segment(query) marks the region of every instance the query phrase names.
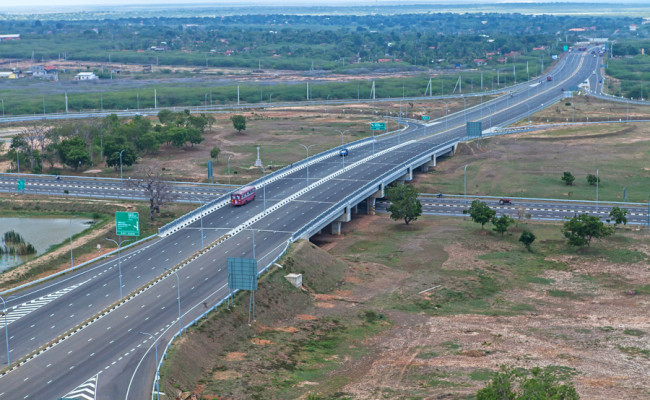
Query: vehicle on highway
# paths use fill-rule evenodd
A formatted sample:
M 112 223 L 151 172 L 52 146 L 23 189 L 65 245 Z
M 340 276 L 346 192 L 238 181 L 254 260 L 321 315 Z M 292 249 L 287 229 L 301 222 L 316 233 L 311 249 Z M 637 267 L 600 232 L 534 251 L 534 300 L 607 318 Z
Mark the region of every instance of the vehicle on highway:
M 244 205 L 249 202 L 254 200 L 256 195 L 256 191 L 254 186 L 248 186 L 231 193 L 231 205 L 239 206 Z
M 552 81 L 553 80 L 552 76 L 547 76 L 546 80 L 548 81 Z
M 502 198 L 499 200 L 499 204 L 501 205 L 508 204 L 512 204 L 511 199 L 507 198 Z
M 344 157 L 348 155 L 349 153 L 348 149 L 346 148 L 339 150 L 339 155 L 340 157 Z

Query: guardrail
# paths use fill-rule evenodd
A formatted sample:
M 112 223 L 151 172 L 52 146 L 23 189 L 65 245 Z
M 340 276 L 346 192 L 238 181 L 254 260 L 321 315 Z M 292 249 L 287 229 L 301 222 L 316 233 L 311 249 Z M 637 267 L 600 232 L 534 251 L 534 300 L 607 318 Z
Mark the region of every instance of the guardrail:
M 601 200 L 597 201 L 593 200 L 565 199 L 541 198 L 516 197 L 508 196 L 498 196 L 476 195 L 467 195 L 467 198 L 480 199 L 490 199 L 498 200 L 504 198 L 525 201 L 535 201 L 569 203 L 603 204 L 622 205 L 640 206 L 647 207 L 650 203 L 624 202 Z M 442 194 L 442 198 L 464 198 L 466 195 Z M 422 193 L 418 196 L 425 197 L 434 197 L 438 198 L 438 194 Z

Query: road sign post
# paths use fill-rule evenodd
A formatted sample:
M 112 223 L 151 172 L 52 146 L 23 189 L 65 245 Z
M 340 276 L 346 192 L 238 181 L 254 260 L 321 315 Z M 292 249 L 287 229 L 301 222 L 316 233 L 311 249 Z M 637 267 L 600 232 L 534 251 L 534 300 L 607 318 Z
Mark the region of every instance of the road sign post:
M 139 212 L 116 212 L 116 234 L 119 236 L 140 236 L 139 227 Z
M 207 166 L 208 172 L 207 170 L 208 176 L 208 180 L 209 178 L 211 183 L 212 183 L 213 173 L 213 165 L 211 159 L 209 162 L 208 160 Z
M 420 118 L 424 121 L 427 121 L 431 119 L 429 118 L 431 117 L 424 115 Z
M 254 293 L 257 289 L 257 262 L 256 258 L 231 258 L 233 257 L 227 259 L 228 280 L 228 288 L 231 293 L 235 290 L 246 290 L 250 291 L 249 310 L 249 319 L 248 324 L 250 325 L 252 311 L 252 319 L 255 320 L 254 313 Z
M 385 122 L 372 122 L 370 123 L 371 127 L 371 130 L 384 130 L 386 129 L 386 125 Z

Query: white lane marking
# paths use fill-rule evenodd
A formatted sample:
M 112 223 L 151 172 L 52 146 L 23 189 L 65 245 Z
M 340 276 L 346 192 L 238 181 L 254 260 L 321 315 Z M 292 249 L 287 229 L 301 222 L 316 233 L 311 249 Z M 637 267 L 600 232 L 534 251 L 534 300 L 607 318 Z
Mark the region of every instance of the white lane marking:
M 73 390 L 64 395 L 63 398 L 73 398 L 83 400 L 96 400 L 96 392 L 98 384 L 98 379 L 99 373 L 98 373 L 78 386 Z
M 90 279 L 72 286 L 60 290 L 41 297 L 19 305 L 13 306 L 7 313 L 7 324 L 11 324 L 13 322 L 39 308 L 51 302 L 82 285 L 88 282 Z M 55 314 L 51 314 L 52 317 Z

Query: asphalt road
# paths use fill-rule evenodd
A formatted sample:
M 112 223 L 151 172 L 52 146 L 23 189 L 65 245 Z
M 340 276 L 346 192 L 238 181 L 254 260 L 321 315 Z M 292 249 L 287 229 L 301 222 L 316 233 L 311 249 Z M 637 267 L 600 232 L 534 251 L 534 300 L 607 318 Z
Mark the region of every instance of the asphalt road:
M 480 201 L 485 201 L 489 206 L 497 211 L 497 216 L 505 214 L 517 219 L 519 215 L 519 210 L 523 210 L 524 215 L 529 214 L 533 220 L 562 220 L 573 217 L 574 215 L 586 213 L 597 216 L 603 220 L 608 219 L 612 207 L 612 203 L 602 202 L 597 206 L 591 203 L 527 200 L 513 200 L 511 204 L 499 204 L 498 200 L 479 198 Z M 462 197 L 449 198 L 445 197 L 439 198 L 433 196 L 420 197 L 423 207 L 423 214 L 428 215 L 454 216 L 469 217 L 467 214 L 463 214 L 463 210 L 468 209 L 475 197 L 469 195 L 466 202 Z M 627 209 L 628 224 L 643 225 L 648 225 L 648 206 L 626 205 L 617 204 L 618 207 Z M 390 203 L 383 201 L 377 204 L 376 211 L 385 212 Z
M 520 118 L 531 108 L 550 103 L 561 95 L 560 86 L 580 83 L 595 66 L 591 58 L 571 53 L 559 69 L 551 72 L 555 80 L 521 88 L 517 93 L 449 117 L 446 121 L 435 121 L 427 127 L 415 124 L 399 135 L 384 138 L 375 144 L 376 152 L 393 147 L 399 142 L 403 145 L 381 156 L 359 164 L 307 192 L 264 216 L 262 189 L 254 202 L 239 208 L 225 206 L 204 217 L 205 243 L 210 243 L 237 226 L 244 224 L 248 227 L 179 269 L 181 308 L 183 325 L 226 296 L 226 259 L 231 256 L 244 257 L 253 256 L 252 229 L 255 233 L 255 252 L 260 268 L 265 267 L 285 248 L 292 234 L 333 204 L 383 173 L 440 143 L 465 135 L 464 121 L 481 120 L 495 127 Z M 65 395 L 88 380 L 97 392 L 97 399 L 140 399 L 149 398 L 154 375 L 153 341 L 139 331 L 154 334 L 160 351 L 178 329 L 178 314 L 176 276 L 172 275 L 16 369 L 0 377 L 0 399 L 54 399 Z M 18 359 L 95 314 L 119 298 L 117 262 L 113 259 L 29 289 L 9 299 L 9 333 L 12 360 Z M 122 281 L 124 293 L 129 293 L 199 250 L 200 233 L 198 221 L 178 232 L 123 253 L 122 258 Z M 270 207 L 307 186 L 304 168 L 266 186 L 266 208 Z M 321 180 L 342 169 L 342 160 L 336 155 L 309 167 L 311 183 Z M 372 155 L 371 144 L 351 151 L 345 162 L 347 166 Z M 439 133 L 418 142 L 409 140 L 434 133 Z M 0 362 L 7 361 L 0 352 Z

